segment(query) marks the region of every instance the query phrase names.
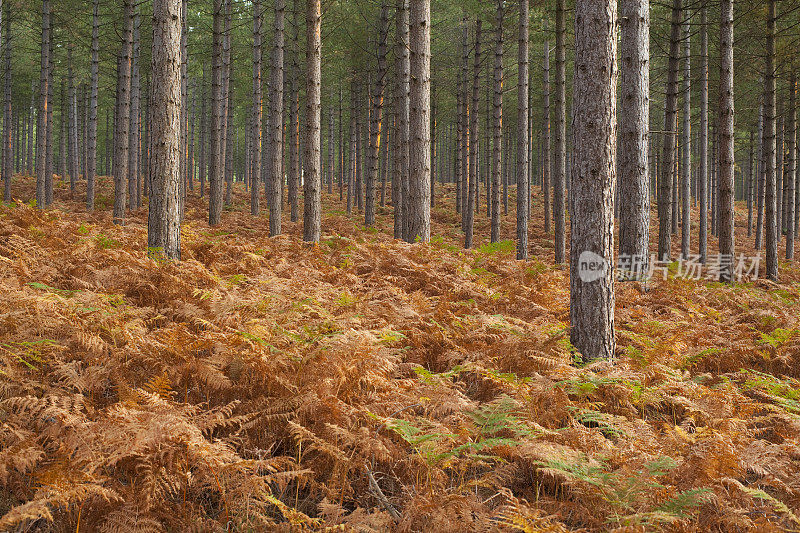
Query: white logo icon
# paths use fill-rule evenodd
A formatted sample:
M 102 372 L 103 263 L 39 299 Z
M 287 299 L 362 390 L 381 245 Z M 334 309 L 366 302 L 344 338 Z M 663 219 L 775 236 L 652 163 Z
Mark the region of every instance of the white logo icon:
M 602 256 L 590 251 L 583 251 L 579 257 L 578 268 L 579 277 L 583 283 L 590 283 L 598 280 L 604 278 L 607 274 L 609 266 L 607 261 Z

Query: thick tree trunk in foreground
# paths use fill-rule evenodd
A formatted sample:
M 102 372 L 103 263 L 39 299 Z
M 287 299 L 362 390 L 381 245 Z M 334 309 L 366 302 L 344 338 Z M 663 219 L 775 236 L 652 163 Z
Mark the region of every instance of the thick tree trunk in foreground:
M 148 220 L 148 244 L 150 256 L 157 258 L 179 259 L 181 250 L 180 233 L 180 182 L 182 178 L 180 170 L 181 88 L 181 0 L 153 0 L 153 32 L 151 97 L 149 107 L 149 124 L 152 141 L 149 168 L 150 194 Z
M 720 34 L 720 77 L 718 122 L 719 128 L 718 164 L 719 204 L 719 250 L 722 257 L 727 258 L 731 264 L 734 260 L 734 166 L 735 162 L 734 145 L 734 98 L 733 13 L 733 0 L 722 0 L 721 5 Z M 733 282 L 732 267 L 721 270 L 721 281 Z
M 304 220 L 303 239 L 307 242 L 319 242 L 321 232 L 321 45 L 321 11 L 320 0 L 307 0 L 306 19 L 306 92 L 304 190 Z
M 570 272 L 571 276 L 570 293 L 571 341 L 585 360 L 613 357 L 615 348 L 614 329 L 614 277 L 613 264 L 614 242 L 613 192 L 615 187 L 616 119 L 616 0 L 600 1 L 576 2 L 575 13 L 574 136 L 570 198 L 571 213 L 581 213 L 571 218 Z
M 430 239 L 431 115 L 430 31 L 431 25 L 430 0 L 410 0 L 410 74 L 410 117 L 409 130 L 411 135 L 409 153 L 408 233 L 405 239 L 409 242 L 421 241 L 427 243 Z
M 224 8 L 225 0 L 213 0 L 212 72 L 211 115 L 209 162 L 209 179 L 210 183 L 209 198 L 209 224 L 213 226 L 220 223 L 223 202 L 224 154 L 222 133 L 223 129 L 223 60 L 222 56 L 223 38 Z
M 529 180 L 529 169 L 530 161 L 528 156 L 529 148 L 529 112 L 528 103 L 529 81 L 529 0 L 520 0 L 520 16 L 518 46 L 518 78 L 517 97 L 518 101 L 517 116 L 517 167 L 516 172 L 517 194 L 517 260 L 524 260 L 528 258 L 529 203 L 530 199 Z
M 620 221 L 620 257 L 626 257 L 626 262 L 619 265 L 624 269 L 629 266 L 631 276 L 635 278 L 646 272 L 649 259 L 649 232 L 650 198 L 648 165 L 649 123 L 649 0 L 622 0 L 621 76 L 620 123 L 619 174 L 621 198 L 615 199 L 619 203 Z

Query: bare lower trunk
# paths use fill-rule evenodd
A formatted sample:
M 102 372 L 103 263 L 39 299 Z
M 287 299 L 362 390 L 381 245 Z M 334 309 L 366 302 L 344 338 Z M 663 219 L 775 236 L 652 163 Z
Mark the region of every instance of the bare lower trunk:
M 795 202 L 797 171 L 797 125 L 796 92 L 797 88 L 796 75 L 792 71 L 790 82 L 790 86 L 789 109 L 788 113 L 789 123 L 787 130 L 788 155 L 789 159 L 786 180 L 787 185 L 786 194 L 786 212 L 785 216 L 786 222 L 786 259 L 790 260 L 794 259 L 794 245 L 795 233 L 794 228 L 795 212 L 796 206 Z
M 676 162 L 677 120 L 678 75 L 679 65 L 680 26 L 682 11 L 681 0 L 673 0 L 666 100 L 665 101 L 665 114 L 662 157 L 661 162 L 661 174 L 659 178 L 658 212 L 659 220 L 658 258 L 662 260 L 669 260 L 671 256 L 671 236 L 672 230 L 674 182 Z
M 366 186 L 365 225 L 369 226 L 375 223 L 375 184 L 377 180 L 378 172 L 379 152 L 381 140 L 380 132 L 382 125 L 382 116 L 386 71 L 386 42 L 388 31 L 388 7 L 385 3 L 381 8 L 378 41 L 378 67 L 373 96 L 373 105 L 372 109 L 369 152 L 369 165 Z
M 622 27 L 621 52 L 621 91 L 619 121 L 619 174 L 621 198 L 617 198 L 620 215 L 620 234 L 619 255 L 626 260 L 620 262 L 620 267 L 629 271 L 629 276 L 637 278 L 646 272 L 649 259 L 649 230 L 650 198 L 648 165 L 649 125 L 649 0 L 623 0 L 622 5 L 621 23 Z
M 734 145 L 734 101 L 733 24 L 733 0 L 722 0 L 721 5 L 720 34 L 720 78 L 718 122 L 719 128 L 718 164 L 719 202 L 719 249 L 721 257 L 727 258 L 729 265 L 734 259 L 734 166 L 735 162 Z M 721 281 L 733 281 L 731 266 L 722 269 L 720 276 Z
M 565 262 L 566 244 L 566 77 L 565 36 L 566 32 L 565 19 L 566 4 L 565 0 L 557 0 L 556 15 L 556 46 L 555 117 L 554 154 L 553 168 L 554 178 L 554 203 L 553 210 L 555 230 L 555 263 L 560 264 Z
M 552 214 L 551 207 L 551 134 L 550 107 L 550 42 L 546 36 L 544 45 L 543 80 L 543 109 L 544 113 L 542 125 L 542 145 L 541 149 L 540 162 L 542 169 L 542 186 L 541 186 L 544 203 L 544 229 L 545 233 L 549 234 L 551 230 L 551 218 Z M 547 18 L 545 15 L 544 22 L 544 30 L 545 36 L 548 35 L 547 23 Z
M 518 78 L 517 97 L 518 101 L 517 114 L 517 170 L 516 174 L 517 194 L 516 210 L 517 214 L 517 259 L 522 260 L 528 259 L 528 242 L 529 208 L 530 193 L 529 188 L 529 169 L 530 161 L 528 156 L 529 148 L 529 111 L 528 107 L 529 73 L 529 0 L 520 0 L 520 16 L 518 46 Z
M 614 242 L 613 194 L 616 178 L 615 160 L 616 146 L 616 0 L 605 2 L 577 2 L 575 6 L 575 61 L 573 115 L 573 133 L 575 141 L 572 154 L 570 199 L 571 211 L 582 215 L 571 217 L 570 274 L 570 297 L 571 341 L 585 361 L 600 358 L 613 358 L 615 349 L 614 328 L 614 281 L 613 262 Z
M 321 232 L 321 45 L 321 9 L 320 0 L 306 0 L 306 96 L 305 137 L 304 190 L 303 239 L 307 242 L 319 242 Z
M 118 60 L 117 77 L 117 85 L 114 142 L 114 159 L 113 166 L 115 193 L 113 212 L 114 224 L 124 224 L 125 210 L 127 203 L 127 191 L 129 152 L 130 98 L 130 88 L 132 53 L 133 27 L 133 10 L 131 0 L 123 0 L 123 28 L 121 53 Z
M 275 0 L 275 27 L 270 78 L 270 113 L 268 123 L 268 133 L 270 137 L 268 145 L 268 156 L 265 164 L 267 168 L 267 185 L 269 189 L 269 196 L 267 200 L 269 208 L 269 223 L 271 236 L 279 235 L 282 229 L 281 224 L 282 202 L 281 186 L 283 179 L 283 113 L 284 93 L 283 89 L 284 69 L 284 34 L 285 0 Z M 254 179 L 258 180 L 258 174 L 254 174 Z M 258 186 L 254 185 L 255 190 Z
M 764 224 L 766 237 L 766 273 L 768 278 L 776 282 L 778 278 L 776 181 L 776 91 L 775 56 L 776 0 L 768 0 L 766 52 L 765 85 L 764 94 L 765 106 L 764 110 L 765 118 L 764 136 L 765 150 L 765 220 Z
M 478 160 L 479 143 L 478 138 L 478 114 L 480 91 L 480 55 L 481 21 L 479 17 L 476 22 L 474 50 L 474 62 L 472 98 L 469 117 L 470 121 L 469 130 L 469 170 L 468 174 L 469 182 L 468 188 L 467 207 L 465 213 L 466 223 L 465 248 L 472 248 L 473 244 L 474 220 L 477 200 Z
M 223 64 L 222 49 L 225 0 L 213 0 L 212 73 L 211 115 L 209 159 L 209 178 L 210 182 L 209 199 L 209 224 L 213 226 L 220 223 L 223 201 L 224 155 L 222 132 L 224 116 L 223 107 Z
M 262 119 L 263 115 L 261 82 L 262 78 L 262 33 L 261 0 L 253 0 L 253 72 L 252 85 L 253 95 L 250 128 L 249 145 L 251 147 L 249 155 L 250 169 L 249 167 L 250 189 L 251 197 L 250 202 L 251 214 L 255 216 L 259 215 L 260 207 L 259 203 L 260 197 L 260 189 L 256 177 L 261 175 L 262 153 Z M 268 159 L 264 164 L 269 164 Z
M 500 191 L 502 175 L 502 159 L 503 143 L 502 118 L 503 66 L 502 60 L 503 52 L 503 0 L 498 0 L 497 6 L 496 35 L 493 76 L 493 97 L 492 106 L 493 123 L 492 128 L 493 140 L 491 164 L 492 168 L 491 175 L 491 210 L 491 226 L 490 239 L 492 243 L 500 240 Z
M 289 154 L 288 197 L 290 212 L 290 219 L 293 223 L 299 220 L 299 214 L 298 191 L 300 183 L 300 136 L 299 113 L 299 85 L 300 81 L 299 48 L 299 22 L 300 0 L 294 0 L 292 15 L 292 33 L 290 53 L 290 69 L 288 74 L 289 86 Z
M 4 180 L 4 192 L 3 197 L 5 202 L 11 202 L 11 181 L 13 170 L 13 148 L 12 141 L 14 138 L 13 134 L 12 103 L 11 97 L 12 83 L 11 38 L 11 11 L 9 2 L 6 2 L 5 9 L 3 16 L 3 21 L 5 25 L 3 29 L 5 69 L 4 84 L 3 136 L 3 167 L 2 171 Z M 18 141 L 15 145 L 19 146 Z
M 37 207 L 43 209 L 47 206 L 46 197 L 46 156 L 47 148 L 46 144 L 47 110 L 49 106 L 48 97 L 49 73 L 50 29 L 50 7 L 49 0 L 43 0 L 42 5 L 41 61 L 39 93 L 39 106 L 37 116 L 37 129 L 36 133 L 37 145 L 36 152 L 37 156 L 36 165 L 37 180 L 36 185 L 36 197 Z
M 681 220 L 682 226 L 681 251 L 682 257 L 688 258 L 691 252 L 691 185 L 692 175 L 691 124 L 692 120 L 691 113 L 691 33 L 687 11 L 684 27 L 684 42 L 685 50 L 684 59 L 683 108 L 683 122 L 682 135 L 683 155 L 681 178 Z
M 181 250 L 180 231 L 180 183 L 182 176 L 180 171 L 181 87 L 181 0 L 153 0 L 153 13 L 152 85 L 150 89 L 149 122 L 153 140 L 148 171 L 151 185 L 148 218 L 148 253 L 155 258 L 179 259 Z
M 707 236 L 708 202 L 708 117 L 709 110 L 708 101 L 708 78 L 709 74 L 708 53 L 708 32 L 707 9 L 704 5 L 701 12 L 701 72 L 700 85 L 700 141 L 699 154 L 700 158 L 697 190 L 699 198 L 699 253 L 701 262 L 705 264 L 707 257 Z

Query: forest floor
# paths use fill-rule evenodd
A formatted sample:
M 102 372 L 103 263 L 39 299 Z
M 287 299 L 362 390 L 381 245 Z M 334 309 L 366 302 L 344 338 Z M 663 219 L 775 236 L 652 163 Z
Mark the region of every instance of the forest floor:
M 54 207 L 43 213 L 20 201 L 0 208 L 0 531 L 292 531 L 325 529 L 353 531 L 783 531 L 800 529 L 800 268 L 781 263 L 781 282 L 756 281 L 727 286 L 713 281 L 673 278 L 653 282 L 645 293 L 637 282 L 616 285 L 617 358 L 581 365 L 568 341 L 569 272 L 552 261 L 552 236 L 544 234 L 541 198 L 535 199 L 531 224 L 531 261 L 516 261 L 513 240 L 490 245 L 484 198 L 476 224 L 477 248 L 464 252 L 450 189 L 433 210 L 432 243 L 425 245 L 393 241 L 391 208 L 380 208 L 375 228 L 364 228 L 361 215 L 347 216 L 337 195 L 325 197 L 322 242 L 313 248 L 301 243 L 302 222 L 284 222 L 285 235 L 269 239 L 265 217 L 250 217 L 246 193 L 238 187 L 219 227 L 208 227 L 206 201 L 191 194 L 183 230 L 183 261 L 158 264 L 146 256 L 146 208 L 130 215 L 124 227 L 111 224 L 111 181 L 100 179 L 95 213 L 85 214 L 80 196 L 58 181 Z M 741 211 L 737 219 L 737 252 L 755 255 Z M 33 197 L 33 178 L 18 178 L 14 196 Z M 513 203 L 503 221 L 504 239 L 513 238 Z

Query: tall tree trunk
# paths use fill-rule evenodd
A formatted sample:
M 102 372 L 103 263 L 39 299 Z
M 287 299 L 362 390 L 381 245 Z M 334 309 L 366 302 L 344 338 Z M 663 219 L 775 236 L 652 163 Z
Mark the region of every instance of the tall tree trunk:
M 431 144 L 431 97 L 430 48 L 431 42 L 430 29 L 431 23 L 430 0 L 410 0 L 410 7 L 410 104 L 410 120 L 411 144 L 409 154 L 409 232 L 406 238 L 408 242 L 422 241 L 427 243 L 430 239 L 430 216 Z
M 678 77 L 680 45 L 681 18 L 682 14 L 681 0 L 673 0 L 671 26 L 667 87 L 665 105 L 665 114 L 661 171 L 659 187 L 658 207 L 659 225 L 658 258 L 662 260 L 669 260 L 671 256 L 671 235 L 672 231 L 674 180 L 676 163 L 677 119 Z
M 542 193 L 544 202 L 544 230 L 547 235 L 551 230 L 551 218 L 552 214 L 551 205 L 551 146 L 550 93 L 550 46 L 549 35 L 547 25 L 547 17 L 545 14 L 543 31 L 545 36 L 544 47 L 543 74 L 543 104 L 542 143 L 540 161 L 542 169 Z
M 303 239 L 307 242 L 319 242 L 321 232 L 321 45 L 321 9 L 320 0 L 307 0 L 306 13 L 306 104 L 305 129 L 304 196 Z
M 479 142 L 478 133 L 479 124 L 478 119 L 478 113 L 480 93 L 480 67 L 481 21 L 478 17 L 475 28 L 474 61 L 472 96 L 472 100 L 468 114 L 470 122 L 468 135 L 469 139 L 469 150 L 468 195 L 465 216 L 466 221 L 465 246 L 466 250 L 473 247 L 474 221 L 477 197 L 478 163 Z
M 619 254 L 626 259 L 620 262 L 620 267 L 628 271 L 625 275 L 636 280 L 647 272 L 649 257 L 649 232 L 650 198 L 648 166 L 649 134 L 649 0 L 623 0 L 621 16 L 622 31 L 621 46 L 621 85 L 619 137 L 619 176 L 621 197 L 615 200 L 619 204 L 620 232 Z
M 285 0 L 276 0 L 274 21 L 275 27 L 270 78 L 270 113 L 268 123 L 268 133 L 270 137 L 268 144 L 268 155 L 266 163 L 268 173 L 267 178 L 269 193 L 267 200 L 269 208 L 269 224 L 271 236 L 280 235 L 281 229 L 283 166 L 283 149 L 284 57 L 284 34 Z M 258 175 L 254 174 L 256 180 Z
M 48 80 L 47 101 L 48 103 L 46 111 L 47 115 L 45 133 L 45 203 L 48 207 L 52 204 L 54 195 L 53 186 L 53 175 L 54 171 L 53 162 L 54 149 L 53 144 L 53 106 L 55 101 L 53 96 L 54 82 L 54 41 L 51 33 L 49 41 L 48 64 Z
M 575 51 L 573 133 L 575 137 L 570 195 L 571 212 L 582 215 L 571 217 L 570 272 L 570 298 L 571 342 L 586 360 L 613 357 L 615 348 L 614 329 L 614 274 L 612 269 L 614 248 L 613 194 L 616 177 L 615 161 L 616 145 L 616 30 L 617 0 L 605 2 L 577 2 L 575 6 Z
M 68 128 L 68 145 L 67 149 L 69 161 L 68 165 L 69 169 L 71 193 L 75 191 L 75 182 L 80 171 L 78 156 L 79 149 L 78 134 L 78 110 L 77 95 L 71 58 L 72 52 L 72 47 L 68 46 L 68 119 L 69 123 Z
M 468 92 L 469 50 L 468 44 L 469 32 L 469 22 L 465 15 L 461 22 L 462 28 L 461 55 L 460 87 L 457 94 L 460 98 L 460 108 L 457 112 L 457 166 L 456 171 L 457 189 L 457 210 L 461 215 L 462 232 L 466 230 L 466 202 L 469 179 L 469 152 L 470 148 L 469 141 L 469 114 L 470 108 Z
M 223 84 L 223 29 L 226 0 L 213 0 L 212 70 L 211 119 L 209 159 L 209 177 L 210 181 L 209 200 L 209 224 L 213 226 L 220 223 L 223 201 L 224 158 L 223 139 L 223 123 L 224 119 L 223 104 L 224 91 Z
M 133 210 L 141 207 L 141 185 L 139 162 L 141 132 L 140 85 L 140 26 L 141 22 L 138 5 L 135 9 L 132 48 L 131 80 L 130 89 L 130 121 L 129 144 L 128 181 L 129 208 Z
M 208 168 L 208 162 L 209 156 L 208 152 L 209 142 L 209 120 L 207 116 L 207 92 L 206 73 L 204 67 L 201 88 L 201 104 L 200 121 L 199 144 L 199 194 L 202 199 L 205 193 L 205 186 Z
M 556 7 L 556 54 L 555 107 L 556 123 L 554 139 L 554 159 L 553 163 L 554 183 L 554 203 L 553 210 L 555 229 L 555 263 L 560 264 L 565 262 L 566 244 L 566 74 L 565 41 L 566 32 L 565 19 L 566 4 L 565 0 L 557 0 Z
M 407 215 L 408 207 L 409 154 L 410 134 L 409 127 L 410 99 L 409 89 L 410 77 L 409 37 L 409 23 L 408 0 L 398 0 L 396 15 L 396 40 L 397 74 L 398 90 L 396 95 L 398 128 L 397 144 L 398 152 L 397 156 L 398 166 L 394 179 L 398 179 L 398 199 L 393 198 L 395 209 L 399 209 L 400 216 L 396 218 L 396 224 L 399 223 L 399 228 L 395 227 L 395 234 L 407 239 L 408 231 L 408 219 Z
M 194 183 L 196 166 L 195 157 L 195 133 L 197 118 L 197 101 L 197 84 L 195 78 L 192 83 L 191 98 L 191 107 L 189 117 L 190 125 L 188 141 L 188 155 L 186 173 L 186 180 L 189 191 L 194 191 Z
M 41 61 L 39 95 L 39 107 L 37 115 L 37 147 L 36 151 L 37 155 L 36 168 L 37 177 L 36 188 L 36 198 L 37 206 L 41 209 L 47 208 L 46 195 L 46 154 L 47 150 L 46 141 L 48 99 L 49 71 L 50 31 L 50 5 L 49 0 L 42 0 Z
M 328 166 L 327 173 L 328 177 L 327 186 L 327 193 L 332 196 L 333 192 L 333 183 L 336 166 L 335 165 L 335 127 L 333 105 L 329 112 L 328 145 L 327 143 L 328 155 Z M 383 185 L 381 193 L 381 206 L 383 207 L 384 203 L 385 181 L 385 172 L 383 175 Z
M 494 91 L 492 104 L 493 110 L 493 142 L 491 182 L 491 222 L 490 239 L 492 243 L 500 240 L 500 191 L 502 175 L 502 163 L 503 141 L 502 120 L 503 66 L 503 0 L 498 0 L 497 5 L 495 51 L 494 57 L 493 82 Z
M 382 112 L 385 86 L 386 68 L 386 43 L 388 31 L 388 7 L 385 3 L 381 6 L 378 40 L 378 67 L 373 96 L 373 111 L 371 117 L 372 123 L 370 133 L 369 158 L 369 166 L 366 185 L 365 225 L 370 226 L 374 224 L 375 216 L 375 185 L 378 174 L 379 151 L 381 142 Z
M 719 213 L 719 249 L 721 257 L 727 258 L 728 267 L 721 269 L 720 281 L 733 282 L 732 263 L 734 259 L 734 166 L 735 162 L 734 145 L 734 109 L 733 0 L 722 0 L 721 5 L 720 34 L 720 77 L 718 121 L 719 128 L 718 155 Z
M 233 121 L 233 100 L 231 92 L 233 70 L 231 58 L 231 6 L 232 0 L 227 0 L 225 11 L 225 35 L 223 41 L 223 127 L 222 144 L 225 185 L 223 205 L 229 205 L 231 200 L 231 190 L 233 179 L 233 138 L 231 125 Z
M 300 0 L 294 0 L 292 14 L 292 33 L 290 51 L 290 67 L 288 75 L 289 87 L 289 125 L 290 133 L 289 138 L 290 146 L 289 155 L 290 159 L 288 181 L 288 196 L 290 211 L 290 219 L 293 223 L 299 220 L 299 214 L 298 191 L 300 183 L 300 137 L 299 114 L 299 90 L 300 76 L 299 53 L 299 24 Z
M 787 129 L 788 145 L 788 174 L 785 180 L 787 184 L 786 195 L 786 212 L 785 216 L 786 222 L 786 259 L 790 260 L 794 259 L 794 242 L 795 236 L 794 225 L 796 204 L 795 203 L 795 193 L 797 174 L 797 124 L 796 93 L 797 87 L 796 76 L 793 70 L 790 80 L 789 111 L 788 109 L 789 124 Z
M 681 217 L 682 226 L 681 253 L 683 258 L 688 258 L 691 252 L 690 242 L 691 238 L 691 192 L 692 170 L 691 127 L 692 118 L 691 99 L 691 29 L 687 10 L 685 15 L 684 30 L 684 41 L 685 51 L 684 55 L 683 112 L 683 122 L 682 135 L 683 155 L 681 182 Z
M 699 211 L 699 250 L 700 260 L 704 265 L 707 259 L 707 232 L 708 210 L 708 124 L 709 120 L 708 89 L 709 66 L 708 59 L 708 32 L 707 7 L 703 6 L 701 10 L 701 66 L 700 89 L 700 142 L 699 153 L 700 159 L 698 181 Z
M 27 150 L 26 163 L 27 175 L 32 175 L 36 173 L 38 179 L 38 173 L 36 166 L 38 159 L 38 136 L 36 139 L 37 150 L 34 154 L 34 126 L 37 133 L 44 130 L 39 130 L 38 117 L 35 98 L 36 94 L 35 89 L 35 81 L 31 81 L 31 94 L 27 135 Z M 38 193 L 38 180 L 37 182 L 37 195 Z M 49 6 L 48 8 L 48 18 L 49 16 Z M 41 90 L 39 95 L 41 99 Z M 44 14 L 44 6 L 43 8 L 43 16 Z
M 762 94 L 761 103 L 759 111 L 758 132 L 758 144 L 759 142 L 758 156 L 757 211 L 756 232 L 754 245 L 756 250 L 761 250 L 763 246 L 763 235 L 765 188 L 765 175 L 766 171 L 765 158 L 765 140 L 764 136 L 765 128 L 765 107 Z
M 130 95 L 131 62 L 133 33 L 133 17 L 132 0 L 123 0 L 123 21 L 122 44 L 121 52 L 118 60 L 116 104 L 114 142 L 114 158 L 113 167 L 115 190 L 113 213 L 114 224 L 124 224 L 126 201 L 126 190 L 129 171 L 128 167 L 129 157 Z
M 65 81 L 62 76 L 60 84 L 60 124 L 59 147 L 59 166 L 58 173 L 62 181 L 64 181 L 67 175 L 67 166 L 68 158 L 66 153 L 67 145 L 67 133 L 68 113 L 67 94 L 65 90 Z
M 179 259 L 181 250 L 180 233 L 180 182 L 183 178 L 180 165 L 181 151 L 181 65 L 182 5 L 181 0 L 153 0 L 153 31 L 151 96 L 148 121 L 153 140 L 148 172 L 151 185 L 148 219 L 148 251 L 153 258 Z
M 748 213 L 747 230 L 747 236 L 751 238 L 753 229 L 753 210 L 755 169 L 754 140 L 754 134 L 751 129 L 750 134 L 749 156 L 748 173 L 746 185 L 746 196 Z
M 766 273 L 769 280 L 777 281 L 778 276 L 776 182 L 776 81 L 775 68 L 776 0 L 768 0 L 765 82 L 764 96 L 765 102 L 765 126 L 764 130 L 765 152 L 765 216 L 766 252 Z
M 260 176 L 262 160 L 262 123 L 263 111 L 261 79 L 262 73 L 262 25 L 261 0 L 253 0 L 253 73 L 252 82 L 253 96 L 250 127 L 250 167 L 249 171 L 251 196 L 250 201 L 251 214 L 255 216 L 259 215 L 260 209 L 260 190 L 256 176 Z
M 3 18 L 5 25 L 3 29 L 5 69 L 4 82 L 4 101 L 3 126 L 4 137 L 3 144 L 3 154 L 4 202 L 11 202 L 11 182 L 14 165 L 13 162 L 14 155 L 12 142 L 13 137 L 12 96 L 11 32 L 12 31 L 10 2 L 6 2 Z M 19 148 L 19 142 L 15 143 Z
M 520 0 L 520 15 L 518 45 L 517 130 L 517 170 L 516 174 L 517 194 L 516 208 L 517 212 L 517 251 L 516 256 L 518 260 L 528 260 L 528 238 L 530 193 L 529 188 L 529 112 L 528 106 L 529 80 L 529 0 Z
M 86 165 L 87 187 L 86 208 L 90 211 L 94 209 L 95 189 L 95 178 L 97 171 L 97 119 L 99 72 L 99 0 L 93 0 L 91 56 L 91 74 L 88 124 L 87 147 L 87 161 Z
M 782 208 L 784 172 L 784 151 L 785 147 L 784 142 L 784 128 L 783 99 L 778 99 L 776 93 L 776 99 L 778 102 L 776 120 L 776 188 L 775 192 L 776 200 L 776 215 L 777 241 L 779 242 L 783 234 L 782 215 Z

